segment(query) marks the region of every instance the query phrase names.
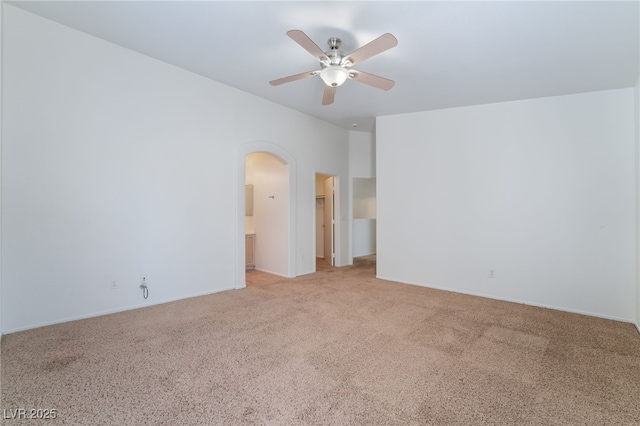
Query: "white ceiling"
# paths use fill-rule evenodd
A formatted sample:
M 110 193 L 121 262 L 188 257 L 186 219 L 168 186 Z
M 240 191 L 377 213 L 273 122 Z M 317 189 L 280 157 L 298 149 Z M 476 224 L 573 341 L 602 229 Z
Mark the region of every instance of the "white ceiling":
M 640 9 L 638 1 L 565 1 L 432 2 L 368 1 L 343 2 L 275 1 L 117 1 L 19 1 L 9 3 L 63 24 L 280 104 L 350 129 L 357 122 L 357 130 L 372 131 L 377 116 L 522 99 L 631 87 L 638 80 L 640 57 Z M 358 64 L 354 68 L 395 80 L 396 86 L 387 92 L 350 80 L 338 89 L 334 105 L 321 106 L 322 82 L 318 76 L 275 87 L 268 84 L 270 80 L 319 68 L 316 59 L 285 34 L 290 29 L 301 29 L 324 50 L 328 37 L 342 38 L 342 50 L 348 53 L 386 32 L 394 33 L 399 43 L 397 47 Z

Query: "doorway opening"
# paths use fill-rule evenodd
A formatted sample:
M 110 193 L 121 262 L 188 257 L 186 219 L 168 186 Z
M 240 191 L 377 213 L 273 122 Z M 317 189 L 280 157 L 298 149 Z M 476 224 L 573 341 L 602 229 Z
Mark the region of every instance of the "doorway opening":
M 259 152 L 246 155 L 246 198 L 253 197 L 245 202 L 245 242 L 246 262 L 245 269 L 254 269 L 272 274 L 286 277 L 288 273 L 288 233 L 290 204 L 289 195 L 289 166 L 278 157 L 268 153 Z
M 316 201 L 315 208 L 316 244 L 315 248 L 316 254 L 316 263 L 317 267 L 326 265 L 333 266 L 337 266 L 337 255 L 338 251 L 337 236 L 338 221 L 336 221 L 338 208 L 337 185 L 338 180 L 337 176 L 324 174 L 320 173 L 316 173 L 316 188 L 315 193 Z
M 354 258 L 373 255 L 376 253 L 376 178 L 353 178 L 352 186 L 353 190 L 352 245 L 352 254 Z
M 247 267 L 271 274 L 290 278 L 295 277 L 295 244 L 296 166 L 294 158 L 286 151 L 272 142 L 256 141 L 239 146 L 237 159 L 236 260 L 235 288 L 246 288 Z

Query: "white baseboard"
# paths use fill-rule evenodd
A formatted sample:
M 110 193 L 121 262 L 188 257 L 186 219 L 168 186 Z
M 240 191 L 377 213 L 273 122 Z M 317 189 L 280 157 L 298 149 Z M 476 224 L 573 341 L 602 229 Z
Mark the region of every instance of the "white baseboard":
M 514 303 L 523 304 L 529 306 L 539 307 L 583 315 L 600 318 L 622 322 L 635 324 L 637 328 L 638 326 L 633 320 L 629 319 L 595 313 L 551 305 L 542 304 L 519 300 L 492 296 L 479 293 L 465 292 L 445 287 L 432 286 L 414 282 L 400 281 L 395 279 L 387 278 L 376 275 L 376 278 L 388 281 L 418 286 L 428 288 L 473 296 Z
M 278 273 L 268 270 L 256 267 L 255 270 L 267 273 L 273 275 L 285 278 L 293 278 L 295 277 L 291 277 Z
M 212 291 L 188 295 L 186 296 L 167 299 L 124 307 L 110 310 L 101 311 L 89 314 L 67 317 L 62 319 L 45 322 L 7 330 L 2 333 L 4 335 L 52 325 L 91 318 L 137 309 L 153 306 L 196 297 L 204 296 L 230 290 L 234 290 L 236 288 L 231 287 L 229 288 L 223 288 Z

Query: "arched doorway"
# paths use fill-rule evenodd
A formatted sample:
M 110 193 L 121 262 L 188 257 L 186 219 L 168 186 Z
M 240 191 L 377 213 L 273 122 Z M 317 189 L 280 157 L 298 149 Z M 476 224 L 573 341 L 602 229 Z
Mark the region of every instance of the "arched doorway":
M 295 184 L 296 168 L 294 158 L 279 146 L 269 142 L 257 141 L 242 145 L 238 151 L 237 184 L 236 188 L 237 210 L 236 243 L 236 277 L 235 288 L 242 288 L 246 286 L 246 233 L 255 230 L 256 268 L 266 265 L 265 271 L 288 277 L 295 277 L 295 217 L 296 195 Z M 247 179 L 248 175 L 252 178 L 254 218 L 246 218 L 245 199 Z M 258 169 L 248 171 L 255 164 Z M 273 267 L 277 270 L 267 270 Z M 256 215 L 262 215 L 259 219 Z M 250 229 L 253 225 L 256 229 Z
M 255 269 L 275 275 L 288 277 L 288 259 L 289 193 L 289 166 L 280 158 L 268 153 L 260 152 L 247 154 L 245 164 L 246 177 L 245 184 L 251 190 L 246 192 L 253 198 L 245 198 L 245 204 L 254 207 L 245 213 L 245 226 L 247 259 L 248 261 L 246 269 Z

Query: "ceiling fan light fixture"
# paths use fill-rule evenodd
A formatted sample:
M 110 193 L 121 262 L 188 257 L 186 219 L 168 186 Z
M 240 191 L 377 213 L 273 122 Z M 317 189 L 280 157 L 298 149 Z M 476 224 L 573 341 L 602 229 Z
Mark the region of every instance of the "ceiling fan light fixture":
M 332 65 L 325 68 L 321 71 L 320 76 L 327 86 L 337 87 L 343 84 L 347 79 L 349 75 L 348 71 L 344 67 L 336 65 Z

